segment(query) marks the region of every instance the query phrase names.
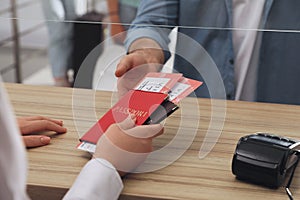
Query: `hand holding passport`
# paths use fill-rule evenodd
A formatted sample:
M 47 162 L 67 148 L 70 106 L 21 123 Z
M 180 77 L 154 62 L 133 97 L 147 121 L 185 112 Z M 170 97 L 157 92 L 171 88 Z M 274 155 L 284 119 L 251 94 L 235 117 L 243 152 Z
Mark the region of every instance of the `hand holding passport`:
M 97 142 L 111 124 L 118 123 L 127 118 L 129 113 L 134 113 L 137 119 L 136 125 L 154 124 L 159 123 L 179 108 L 178 105 L 179 101 L 186 97 L 202 84 L 202 82 L 189 79 L 182 76 L 182 74 L 162 73 L 157 73 L 151 72 L 146 75 L 137 85 L 134 89 L 126 93 L 104 116 L 99 119 L 97 123 L 92 126 L 80 139 L 80 142 L 77 148 L 85 151 L 95 152 Z

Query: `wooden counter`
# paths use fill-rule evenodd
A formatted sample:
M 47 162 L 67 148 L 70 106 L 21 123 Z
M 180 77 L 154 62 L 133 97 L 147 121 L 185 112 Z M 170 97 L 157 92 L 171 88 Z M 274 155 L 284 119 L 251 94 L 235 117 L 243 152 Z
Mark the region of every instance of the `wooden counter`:
M 182 200 L 217 199 L 270 199 L 274 200 L 288 199 L 283 187 L 275 190 L 242 182 L 236 179 L 231 172 L 231 161 L 238 139 L 245 135 L 257 132 L 269 132 L 284 136 L 300 139 L 300 106 L 230 101 L 213 101 L 206 99 L 187 98 L 182 103 L 179 110 L 165 121 L 165 134 L 154 140 L 154 145 L 157 150 L 162 149 L 166 145 L 174 142 L 178 142 L 173 151 L 184 152 L 182 156 L 170 165 L 153 172 L 138 174 L 132 174 L 124 179 L 124 189 L 120 199 L 178 199 Z M 110 92 L 51 87 L 43 86 L 29 86 L 17 84 L 5 84 L 17 116 L 40 115 L 61 119 L 68 130 L 67 134 L 57 135 L 50 133 L 53 137 L 51 144 L 47 146 L 28 150 L 29 167 L 28 186 L 29 195 L 34 199 L 61 199 L 63 195 L 71 186 L 80 170 L 90 157 L 88 153 L 76 149 L 79 137 L 86 130 L 111 107 L 114 95 Z M 208 131 L 209 134 L 207 138 L 211 143 L 218 135 L 220 129 L 220 136 L 211 152 L 203 159 L 199 159 L 199 150 Z M 300 197 L 300 170 L 297 169 L 291 189 L 296 199 Z M 180 144 L 189 144 L 190 138 L 192 142 L 186 151 Z M 180 131 L 186 135 L 181 135 L 175 139 Z M 90 103 L 91 96 L 94 101 L 95 105 Z

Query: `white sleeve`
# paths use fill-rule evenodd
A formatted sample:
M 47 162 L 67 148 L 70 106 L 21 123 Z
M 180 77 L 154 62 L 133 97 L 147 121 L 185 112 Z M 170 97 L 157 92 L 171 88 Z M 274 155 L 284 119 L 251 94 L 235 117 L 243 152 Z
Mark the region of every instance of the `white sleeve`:
M 21 139 L 19 130 L 18 130 L 16 121 L 3 86 L 0 78 L 0 199 L 23 200 L 28 198 L 26 193 L 27 169 L 27 162 L 24 145 Z
M 93 200 L 113 200 L 118 198 L 123 188 L 123 184 L 121 179 L 118 173 L 114 167 L 106 160 L 97 158 L 98 159 L 93 159 L 88 162 L 81 171 L 75 182 L 64 198 L 64 200 L 82 200 L 86 199 Z

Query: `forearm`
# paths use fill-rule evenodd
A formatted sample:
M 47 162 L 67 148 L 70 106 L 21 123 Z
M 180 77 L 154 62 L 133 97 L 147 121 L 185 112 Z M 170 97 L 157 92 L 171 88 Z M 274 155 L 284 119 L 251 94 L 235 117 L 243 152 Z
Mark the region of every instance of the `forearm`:
M 133 24 L 128 32 L 127 37 L 125 41 L 125 46 L 128 52 L 132 52 L 133 49 L 147 48 L 146 44 L 150 48 L 161 49 L 161 51 L 155 51 L 156 58 L 159 54 L 159 59 L 163 58 L 163 61 L 160 60 L 159 63 L 163 63 L 167 61 L 170 57 L 170 53 L 168 47 L 170 40 L 168 36 L 173 27 L 177 26 L 177 19 L 179 0 L 166 1 L 158 0 L 153 0 L 149 1 L 141 1 L 136 19 L 134 20 Z M 149 43 L 142 40 L 146 39 L 146 38 L 153 42 Z M 158 52 L 157 56 L 156 54 Z

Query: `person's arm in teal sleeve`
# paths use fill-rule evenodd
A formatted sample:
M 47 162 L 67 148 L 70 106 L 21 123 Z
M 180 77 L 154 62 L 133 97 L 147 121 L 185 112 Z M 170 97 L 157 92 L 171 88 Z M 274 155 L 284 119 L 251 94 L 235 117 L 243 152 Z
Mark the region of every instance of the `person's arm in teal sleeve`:
M 138 9 L 138 13 L 136 18 L 133 22 L 133 26 L 129 30 L 125 44 L 127 49 L 128 55 L 123 58 L 118 65 L 115 73 L 117 77 L 121 77 L 123 75 L 128 71 L 133 68 L 145 64 L 154 63 L 163 64 L 170 57 L 170 53 L 168 51 L 168 45 L 170 41 L 169 36 L 170 31 L 177 25 L 179 1 L 177 0 L 153 0 L 149 1 L 145 0 L 147 1 L 142 1 Z M 159 71 L 161 66 L 159 67 L 153 67 L 148 71 Z

